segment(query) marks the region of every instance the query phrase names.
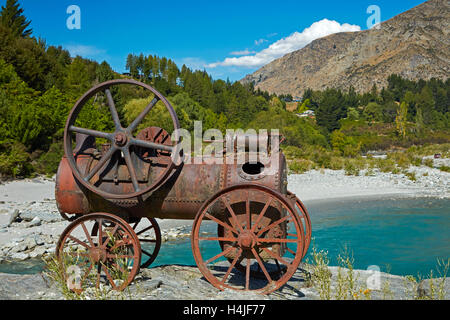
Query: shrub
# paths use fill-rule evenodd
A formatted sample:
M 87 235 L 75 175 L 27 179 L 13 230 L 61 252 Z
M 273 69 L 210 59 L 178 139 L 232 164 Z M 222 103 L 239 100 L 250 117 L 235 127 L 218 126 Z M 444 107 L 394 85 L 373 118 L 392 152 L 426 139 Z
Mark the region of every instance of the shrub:
M 347 161 L 346 161 L 344 166 L 345 174 L 347 175 L 351 175 L 358 176 L 360 172 L 360 170 L 355 161 L 351 161 L 349 160 Z
M 434 167 L 434 163 L 433 159 L 427 158 L 429 159 L 424 159 L 424 165 L 428 167 L 432 168 Z
M 283 152 L 285 155 L 287 159 L 293 159 L 302 157 L 303 153 L 301 149 L 297 147 L 293 146 L 288 146 L 284 148 L 283 147 Z
M 334 170 L 341 170 L 344 168 L 345 164 L 345 159 L 341 157 L 332 157 L 330 160 L 329 166 L 327 168 Z
M 13 178 L 30 176 L 33 171 L 33 167 L 30 163 L 30 157 L 26 150 L 25 146 L 18 142 L 8 142 L 0 146 L 0 150 L 3 149 L 3 151 L 0 155 L 0 176 L 13 177 Z
M 304 159 L 293 159 L 289 164 L 289 170 L 290 170 L 294 173 L 298 174 L 300 173 L 304 173 L 314 168 L 315 164 L 312 161 Z
M 387 159 L 391 159 L 396 162 L 397 165 L 402 168 L 405 169 L 409 168 L 411 164 L 411 161 L 407 154 L 403 152 L 395 152 L 393 153 L 389 153 Z
M 406 172 L 404 173 L 406 177 L 408 177 L 411 181 L 415 181 L 417 180 L 415 172 Z
M 439 167 L 440 171 L 446 172 L 450 172 L 450 167 L 448 166 L 443 166 L 445 165 L 441 166 L 440 169 Z
M 380 171 L 386 173 L 391 172 L 396 169 L 395 162 L 391 159 L 381 160 L 383 159 L 377 159 L 376 165 Z
M 43 153 L 34 163 L 34 166 L 37 172 L 43 174 L 51 175 L 55 174 L 57 170 L 62 157 L 64 153 L 63 144 L 62 142 L 52 143 L 47 153 Z

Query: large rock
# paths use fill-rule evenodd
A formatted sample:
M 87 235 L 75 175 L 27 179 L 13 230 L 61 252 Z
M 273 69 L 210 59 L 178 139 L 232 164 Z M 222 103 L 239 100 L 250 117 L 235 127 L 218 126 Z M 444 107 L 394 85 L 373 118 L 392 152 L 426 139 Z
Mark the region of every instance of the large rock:
M 17 209 L 15 209 L 10 215 L 8 223 L 8 227 L 9 226 L 13 223 L 18 219 L 20 215 L 20 211 Z
M 36 217 L 33 218 L 30 223 L 29 226 L 30 227 L 40 226 L 41 224 L 42 223 L 40 218 L 36 216 Z
M 46 296 L 56 299 L 62 299 L 63 297 L 49 281 L 42 274 L 26 275 L 20 275 L 0 273 L 0 300 L 26 300 L 42 298 Z

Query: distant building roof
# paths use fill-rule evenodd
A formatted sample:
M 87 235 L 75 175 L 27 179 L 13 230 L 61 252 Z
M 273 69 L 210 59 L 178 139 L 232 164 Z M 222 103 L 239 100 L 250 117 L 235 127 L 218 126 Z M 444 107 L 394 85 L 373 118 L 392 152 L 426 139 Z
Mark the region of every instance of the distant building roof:
M 298 113 L 296 114 L 297 116 L 302 118 L 307 117 L 315 117 L 315 112 L 312 110 L 308 110 L 302 113 Z

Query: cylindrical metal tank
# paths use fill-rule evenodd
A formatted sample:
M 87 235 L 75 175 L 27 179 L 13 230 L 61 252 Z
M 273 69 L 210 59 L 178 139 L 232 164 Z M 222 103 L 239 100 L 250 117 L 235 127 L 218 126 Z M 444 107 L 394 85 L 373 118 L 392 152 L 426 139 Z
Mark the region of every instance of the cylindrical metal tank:
M 232 185 L 251 182 L 266 186 L 283 194 L 287 193 L 287 181 L 286 162 L 282 153 L 278 153 L 269 157 L 267 164 L 246 162 L 240 165 L 236 163 L 236 156 L 232 159 L 221 158 L 223 163 L 212 163 L 206 159 L 199 163 L 186 163 L 175 169 L 168 179 L 157 189 L 144 197 L 125 199 L 105 199 L 88 190 L 76 181 L 65 157 L 61 160 L 56 180 L 56 198 L 60 212 L 67 214 L 85 214 L 93 212 L 110 212 L 127 218 L 134 217 L 154 217 L 166 219 L 185 219 L 192 220 L 203 203 L 218 191 Z M 127 166 L 118 164 L 116 171 L 116 179 L 105 176 L 98 185 L 99 188 L 108 192 L 127 192 L 132 189 L 132 183 L 127 174 Z M 149 183 L 163 171 L 163 167 L 156 165 L 143 165 L 140 171 L 141 175 L 140 183 Z M 78 167 L 83 171 L 88 172 L 97 162 L 94 153 L 88 150 L 76 157 Z

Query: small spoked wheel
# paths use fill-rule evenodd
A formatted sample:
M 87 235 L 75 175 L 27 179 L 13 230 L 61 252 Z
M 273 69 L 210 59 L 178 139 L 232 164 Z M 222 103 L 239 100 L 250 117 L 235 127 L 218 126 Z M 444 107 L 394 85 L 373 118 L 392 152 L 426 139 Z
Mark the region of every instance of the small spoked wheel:
M 226 188 L 207 200 L 197 214 L 194 222 L 191 241 L 194 258 L 201 272 L 209 282 L 220 290 L 229 289 L 251 291 L 266 294 L 273 292 L 281 287 L 293 276 L 303 256 L 305 242 L 303 226 L 291 201 L 281 194 L 269 188 L 255 184 L 243 184 Z
M 87 288 L 92 287 L 98 288 L 102 285 L 120 291 L 126 288 L 133 280 L 139 271 L 141 256 L 141 250 L 139 240 L 130 225 L 119 217 L 106 213 L 93 213 L 81 217 L 69 224 L 60 237 L 56 249 L 56 253 L 67 288 L 75 292 L 80 293 Z M 93 227 L 97 225 L 96 236 L 91 235 L 88 230 Z
M 308 212 L 305 206 L 296 195 L 289 191 L 288 192 L 288 197 L 294 200 L 295 202 L 295 207 L 297 211 L 297 212 L 301 218 L 304 227 L 305 239 L 305 248 L 304 257 L 308 251 L 311 241 L 312 233 L 312 229 L 310 217 Z

